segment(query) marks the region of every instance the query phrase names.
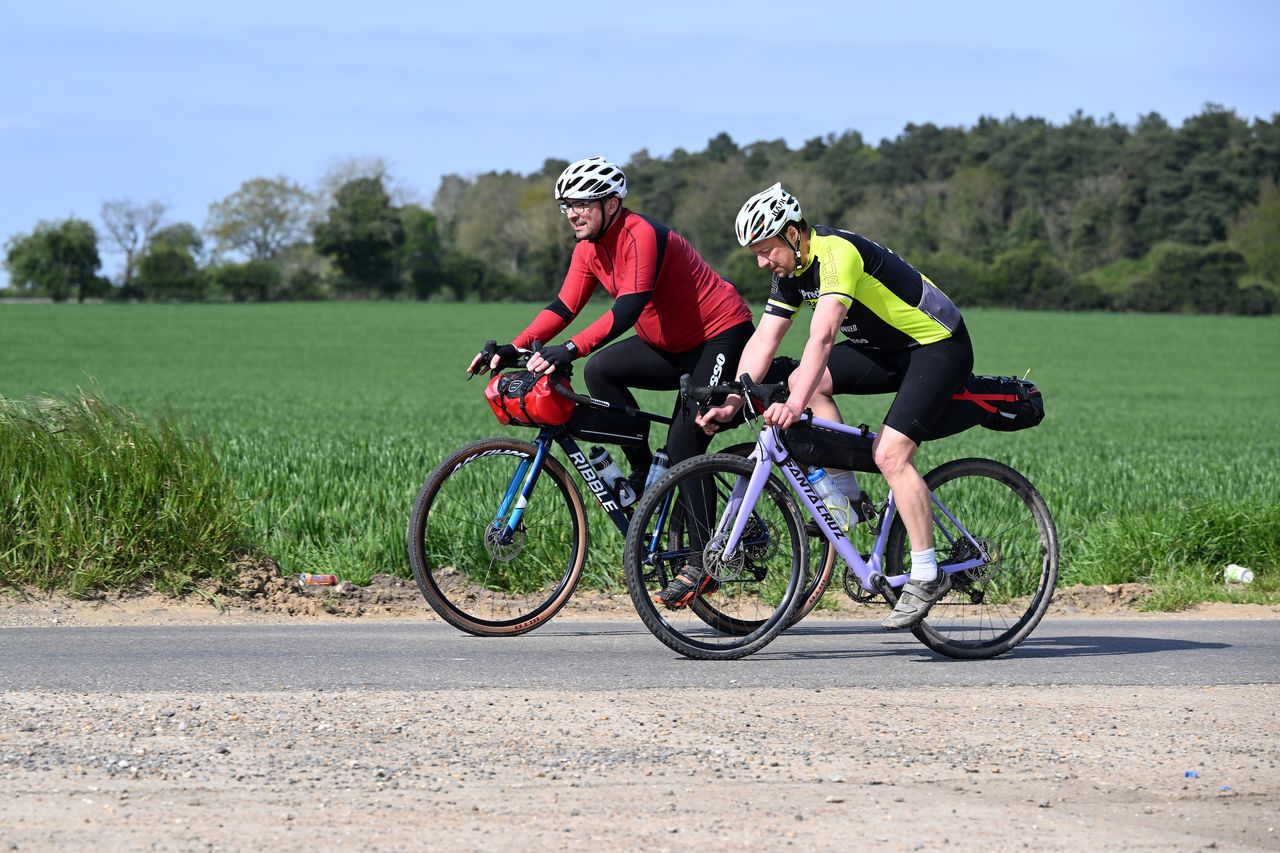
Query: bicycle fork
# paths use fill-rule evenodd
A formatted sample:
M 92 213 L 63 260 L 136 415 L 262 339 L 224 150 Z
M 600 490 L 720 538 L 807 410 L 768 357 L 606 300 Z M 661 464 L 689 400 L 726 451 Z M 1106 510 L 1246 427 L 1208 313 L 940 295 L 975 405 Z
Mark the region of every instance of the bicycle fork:
M 514 539 L 530 497 L 543 467 L 550 444 L 540 439 L 535 442 L 536 451 L 533 459 L 522 459 L 518 465 L 496 514 L 491 523 L 491 530 L 501 530 L 497 537 L 499 544 L 510 544 Z

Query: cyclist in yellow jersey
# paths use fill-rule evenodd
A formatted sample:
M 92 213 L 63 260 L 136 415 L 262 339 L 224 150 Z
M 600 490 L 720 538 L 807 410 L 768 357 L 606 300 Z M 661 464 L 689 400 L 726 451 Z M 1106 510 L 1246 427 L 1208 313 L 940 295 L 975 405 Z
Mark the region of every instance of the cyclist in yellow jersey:
M 789 401 L 771 405 L 764 414 L 765 423 L 785 428 L 796 422 L 808 406 L 820 417 L 841 421 L 833 394 L 897 392 L 874 445 L 874 459 L 894 494 L 912 546 L 912 571 L 892 614 L 881 623 L 887 628 L 908 628 L 918 624 L 950 588 L 950 577 L 938 570 L 934 547 L 929 492 L 914 464 L 915 452 L 952 396 L 970 374 L 973 363 L 972 346 L 958 308 L 930 280 L 892 251 L 854 232 L 807 224 L 798 201 L 778 183 L 747 200 L 737 217 L 737 240 L 756 254 L 759 267 L 772 271 L 771 293 L 762 319 L 742 354 L 737 371 L 761 382 L 802 303 L 815 311 L 801 361 L 789 377 Z M 743 404 L 738 398 L 703 415 L 698 421 L 709 433 L 731 418 Z

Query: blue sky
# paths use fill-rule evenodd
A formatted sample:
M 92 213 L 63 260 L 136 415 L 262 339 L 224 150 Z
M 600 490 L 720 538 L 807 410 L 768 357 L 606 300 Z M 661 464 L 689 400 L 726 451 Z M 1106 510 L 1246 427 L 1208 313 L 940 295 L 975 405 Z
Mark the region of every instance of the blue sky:
M 104 199 L 162 200 L 173 220 L 203 226 L 209 206 L 251 178 L 283 175 L 311 188 L 341 159 L 381 156 L 397 180 L 429 204 L 443 174 L 537 170 L 548 156 L 570 160 L 597 153 L 624 162 L 641 149 L 662 157 L 679 148 L 698 150 L 722 130 L 740 144 L 781 138 L 794 147 L 815 136 L 858 130 L 872 143 L 897 136 L 908 122 L 969 126 L 982 116 L 1038 116 L 1062 124 L 1077 110 L 1129 124 L 1152 111 L 1177 124 L 1213 101 L 1251 119 L 1280 113 L 1280 3 L 1272 0 L 1008 2 L 703 2 L 533 4 L 525 2 L 443 4 L 314 0 L 308 3 L 230 0 L 206 4 L 0 0 L 0 244 L 44 221 L 76 216 L 97 224 Z M 120 258 L 104 252 L 104 271 L 117 273 Z

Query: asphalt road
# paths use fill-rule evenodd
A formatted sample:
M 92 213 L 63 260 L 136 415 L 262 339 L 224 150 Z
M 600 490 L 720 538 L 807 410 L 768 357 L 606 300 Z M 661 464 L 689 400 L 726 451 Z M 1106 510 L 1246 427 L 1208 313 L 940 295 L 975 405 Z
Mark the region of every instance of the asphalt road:
M 954 661 L 934 655 L 907 634 L 883 633 L 874 622 L 816 622 L 793 629 L 756 655 L 733 663 L 688 661 L 663 647 L 639 623 L 559 621 L 517 638 L 473 638 L 437 622 L 367 622 L 362 624 L 145 627 L 57 627 L 0 629 L 0 690 L 60 689 L 93 692 L 166 691 L 270 691 L 274 690 L 555 688 L 597 690 L 660 687 L 792 687 L 796 688 L 1025 685 L 1197 686 L 1280 682 L 1280 620 L 1047 619 L 1029 639 L 1011 653 L 989 661 Z

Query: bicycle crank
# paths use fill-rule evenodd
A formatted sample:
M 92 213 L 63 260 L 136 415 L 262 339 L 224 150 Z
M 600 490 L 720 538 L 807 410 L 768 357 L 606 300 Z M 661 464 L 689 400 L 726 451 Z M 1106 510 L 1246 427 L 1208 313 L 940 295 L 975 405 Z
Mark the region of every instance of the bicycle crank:
M 876 592 L 864 589 L 855 573 L 847 566 L 843 574 L 843 585 L 846 593 L 853 602 L 864 604 L 872 603 L 880 594 Z

